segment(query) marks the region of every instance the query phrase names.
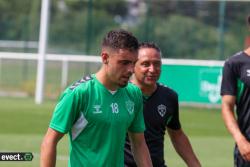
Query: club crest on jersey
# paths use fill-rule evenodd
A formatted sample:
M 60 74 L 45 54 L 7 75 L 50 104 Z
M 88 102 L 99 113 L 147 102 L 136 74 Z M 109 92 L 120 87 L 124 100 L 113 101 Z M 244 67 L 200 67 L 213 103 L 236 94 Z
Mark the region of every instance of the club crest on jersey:
M 247 73 L 248 78 L 250 75 L 250 69 L 247 69 L 246 71 Z
M 161 117 L 165 117 L 164 116 L 166 113 L 166 106 L 162 104 L 160 104 L 159 106 L 158 104 L 157 110 L 158 108 L 158 113 L 159 113 Z
M 133 102 L 129 100 L 130 101 L 126 101 L 126 107 L 127 109 L 129 114 L 132 114 L 134 111 L 134 102 Z

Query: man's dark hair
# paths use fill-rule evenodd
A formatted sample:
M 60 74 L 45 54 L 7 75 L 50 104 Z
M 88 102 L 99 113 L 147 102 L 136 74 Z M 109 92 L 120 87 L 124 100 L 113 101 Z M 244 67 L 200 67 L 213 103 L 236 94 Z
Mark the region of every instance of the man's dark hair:
M 160 48 L 157 46 L 158 45 L 152 42 L 143 42 L 139 44 L 139 48 L 152 48 L 156 50 L 161 54 L 161 52 Z
M 249 27 L 250 25 L 250 15 L 248 15 L 247 19 L 247 23 Z
M 104 38 L 102 43 L 102 47 L 109 47 L 113 49 L 128 49 L 130 51 L 137 51 L 139 47 L 139 44 L 137 38 L 131 33 L 127 31 L 120 29 L 118 30 L 112 30 L 109 32 L 107 34 Z

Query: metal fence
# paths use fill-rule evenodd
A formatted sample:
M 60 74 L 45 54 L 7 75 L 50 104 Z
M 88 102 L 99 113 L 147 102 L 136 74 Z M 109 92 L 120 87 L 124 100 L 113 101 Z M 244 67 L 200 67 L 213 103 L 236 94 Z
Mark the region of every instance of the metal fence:
M 198 60 L 176 59 L 163 59 L 162 74 L 159 81 L 175 90 L 179 95 L 179 99 L 181 103 L 192 104 L 203 104 L 207 105 L 212 104 L 220 104 L 220 97 L 221 69 L 224 61 L 206 61 Z M 99 56 L 71 55 L 62 55 L 48 54 L 47 57 L 44 94 L 46 98 L 56 99 L 65 87 L 80 79 L 84 76 L 96 72 L 100 67 L 101 61 Z M 25 53 L 18 53 L 0 52 L 0 95 L 11 96 L 9 95 L 18 96 L 34 96 L 36 83 L 36 70 L 37 54 Z
M 228 57 L 250 45 L 248 29 L 246 25 L 246 18 L 249 14 L 250 8 L 250 3 L 247 1 L 214 1 L 192 0 L 188 1 L 170 0 L 103 0 L 99 1 L 95 0 L 89 0 L 85 1 L 81 0 L 51 0 L 49 30 L 47 47 L 48 58 L 46 68 L 45 97 L 54 98 L 58 96 L 60 91 L 67 85 L 79 79 L 83 75 L 95 72 L 100 66 L 100 62 L 96 62 L 91 55 L 99 55 L 101 41 L 106 32 L 112 29 L 122 28 L 130 31 L 138 37 L 139 41 L 152 41 L 158 44 L 162 51 L 163 56 L 167 62 L 174 62 L 168 66 L 163 66 L 163 77 L 167 76 L 169 69 L 174 75 L 175 73 L 171 67 L 178 65 L 178 62 L 192 63 L 196 60 L 207 60 L 206 63 L 210 62 L 213 64 L 215 60 L 223 61 Z M 36 73 L 40 16 L 40 9 L 42 0 L 24 0 L 20 1 L 2 1 L 0 8 L 0 22 L 1 26 L 0 37 L 0 76 L 0 94 L 4 95 L 19 92 L 19 95 L 29 95 L 33 96 L 36 83 Z M 167 80 L 163 79 L 161 81 L 171 85 L 172 81 L 176 78 L 170 76 Z M 193 72 L 189 78 L 195 79 L 198 70 Z M 191 102 L 193 100 L 186 99 L 181 96 L 180 100 Z M 208 87 L 209 78 L 203 85 Z M 209 103 L 206 98 L 201 102 Z M 201 86 L 198 81 L 196 88 Z M 177 87 L 176 89 L 181 92 L 183 91 Z M 219 68 L 216 73 L 216 79 L 218 74 Z M 211 79 L 217 84 L 217 80 Z M 18 53 L 9 53 L 7 52 L 20 52 Z M 174 82 L 173 86 L 178 85 Z M 204 95 L 208 93 L 199 93 Z

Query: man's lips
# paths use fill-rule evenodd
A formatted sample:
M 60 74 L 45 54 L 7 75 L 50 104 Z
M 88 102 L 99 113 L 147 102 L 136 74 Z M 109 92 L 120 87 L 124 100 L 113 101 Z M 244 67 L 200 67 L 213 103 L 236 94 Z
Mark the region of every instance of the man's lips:
M 151 80 L 155 80 L 159 77 L 155 76 L 147 76 L 144 78 Z

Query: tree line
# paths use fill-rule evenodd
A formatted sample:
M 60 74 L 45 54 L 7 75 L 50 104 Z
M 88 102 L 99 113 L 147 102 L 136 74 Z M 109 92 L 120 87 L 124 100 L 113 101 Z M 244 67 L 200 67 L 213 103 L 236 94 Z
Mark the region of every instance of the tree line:
M 249 33 L 246 24 L 246 20 L 250 7 L 250 3 L 246 1 L 223 1 L 208 1 L 203 1 L 149 0 L 140 0 L 136 1 L 118 0 L 51 0 L 49 34 L 48 52 L 53 53 L 78 54 L 85 54 L 98 55 L 101 41 L 104 34 L 111 29 L 116 28 L 124 28 L 134 33 L 140 41 L 154 41 L 160 46 L 164 57 L 172 58 L 191 59 L 224 59 L 233 54 L 237 51 L 244 48 L 244 41 Z M 0 40 L 38 41 L 39 37 L 39 31 L 41 0 L 23 0 L 21 1 L 0 1 Z M 35 52 L 35 49 L 24 48 L 23 51 Z

